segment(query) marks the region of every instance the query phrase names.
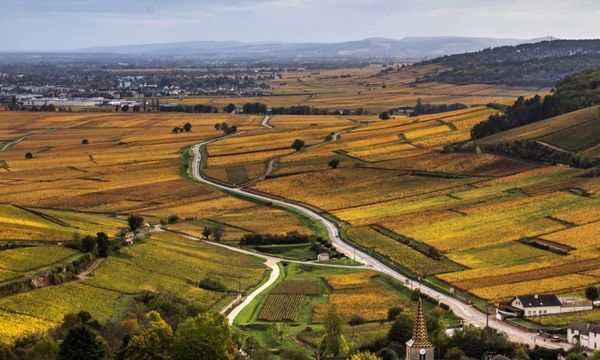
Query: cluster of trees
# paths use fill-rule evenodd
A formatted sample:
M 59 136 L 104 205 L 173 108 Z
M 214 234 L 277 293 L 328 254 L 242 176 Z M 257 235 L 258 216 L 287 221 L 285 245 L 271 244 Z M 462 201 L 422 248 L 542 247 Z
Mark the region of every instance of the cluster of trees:
M 593 69 L 568 76 L 556 83 L 556 89 L 554 93 L 543 98 L 538 95 L 530 99 L 519 97 L 512 106 L 508 108 L 504 114 L 492 115 L 488 120 L 474 126 L 471 132 L 471 139 L 477 139 L 509 129 L 528 124 L 559 115 L 595 105 L 600 104 L 600 69 Z
M 312 107 L 304 105 L 297 105 L 299 106 L 283 107 L 273 107 L 270 112 L 271 114 L 276 115 L 366 115 L 369 113 L 363 108 L 357 108 L 352 110 L 348 109 L 340 110 L 334 110 Z
M 224 123 L 216 123 L 214 126 L 216 130 L 222 130 L 225 135 L 229 135 L 233 134 L 237 132 L 237 126 L 234 125 L 230 127 L 226 122 L 222 122 Z
M 144 294 L 136 298 L 138 310 L 125 320 L 100 323 L 87 312 L 66 315 L 61 325 L 51 331 L 46 335 L 33 335 L 20 339 L 12 346 L 0 346 L 0 358 L 4 360 L 31 359 L 66 360 L 134 359 L 181 360 L 203 359 L 232 360 L 238 355 L 232 332 L 224 316 L 218 314 L 214 315 L 173 295 Z
M 263 103 L 258 102 L 254 102 L 252 103 L 247 103 L 243 105 L 242 109 L 244 113 L 249 114 L 267 114 L 268 110 L 267 105 Z
M 433 104 L 423 104 L 419 97 L 416 104 L 414 110 L 410 114 L 411 117 L 422 115 L 439 113 L 458 110 L 467 109 L 468 107 L 467 105 L 460 103 L 456 103 L 448 105 L 449 104 L 441 104 L 437 105 Z
M 37 106 L 35 105 L 23 105 L 11 104 L 5 107 L 5 111 L 21 111 L 44 112 L 57 112 L 55 111 L 64 112 L 71 112 L 72 108 L 58 107 L 53 104 L 45 104 Z
M 108 257 L 111 249 L 111 242 L 107 234 L 103 232 L 99 232 L 94 236 L 88 235 L 83 237 L 80 241 L 75 240 L 74 244 L 77 248 L 83 252 L 90 253 L 97 256 L 102 257 Z M 115 244 L 116 248 L 119 246 Z
M 529 160 L 553 164 L 558 164 L 567 165 L 580 168 L 589 168 L 600 164 L 599 158 L 594 158 L 579 154 L 574 154 L 566 152 L 555 150 L 531 140 L 521 140 L 517 141 L 481 145 L 481 149 L 485 151 L 509 156 L 518 157 Z
M 191 123 L 187 122 L 182 126 L 181 127 L 177 126 L 172 129 L 172 133 L 176 134 L 186 132 L 191 132 L 192 128 L 192 127 Z
M 173 112 L 196 113 L 219 113 L 219 108 L 211 105 L 200 104 L 194 105 L 185 105 L 181 104 L 173 105 L 160 104 L 155 108 L 161 112 Z M 139 106 L 138 109 L 139 112 Z
M 240 238 L 240 245 L 245 246 L 259 246 L 263 245 L 284 244 L 301 244 L 314 242 L 321 241 L 325 241 L 321 238 L 319 238 L 312 235 L 301 234 L 294 231 L 283 235 L 263 234 L 246 234 Z
M 217 242 L 220 242 L 222 238 L 224 231 L 224 229 L 220 226 L 216 226 L 210 228 L 205 226 L 202 232 L 202 236 L 203 236 L 207 242 L 212 235 L 213 240 Z
M 600 66 L 600 40 L 558 40 L 512 46 L 506 46 L 487 49 L 477 52 L 447 56 L 425 62 L 441 65 L 443 70 L 430 74 L 426 74 L 423 80 L 447 82 L 458 84 L 471 84 L 475 83 L 496 84 L 505 84 L 531 86 L 551 86 L 558 80 L 572 73 Z

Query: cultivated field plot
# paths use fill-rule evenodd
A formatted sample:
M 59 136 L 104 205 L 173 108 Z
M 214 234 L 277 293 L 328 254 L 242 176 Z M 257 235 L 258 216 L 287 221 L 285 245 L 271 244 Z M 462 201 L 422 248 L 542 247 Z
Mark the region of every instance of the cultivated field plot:
M 342 317 L 347 321 L 354 316 L 359 315 L 363 317 L 366 321 L 378 321 L 387 319 L 387 310 L 392 307 L 402 307 L 406 308 L 406 304 L 394 293 L 384 287 L 373 280 L 377 273 L 369 272 L 355 274 L 326 276 L 325 280 L 332 289 L 328 296 L 328 300 L 327 304 L 316 304 L 313 310 L 313 323 L 319 323 L 323 322 L 330 305 L 335 305 L 337 310 Z
M 259 320 L 266 321 L 295 321 L 304 301 L 304 296 L 299 294 L 289 295 L 274 294 L 269 296 L 258 318 Z
M 273 290 L 272 294 L 285 295 L 290 295 L 294 294 L 312 296 L 320 295 L 322 293 L 322 289 L 319 280 L 286 280 L 281 283 Z

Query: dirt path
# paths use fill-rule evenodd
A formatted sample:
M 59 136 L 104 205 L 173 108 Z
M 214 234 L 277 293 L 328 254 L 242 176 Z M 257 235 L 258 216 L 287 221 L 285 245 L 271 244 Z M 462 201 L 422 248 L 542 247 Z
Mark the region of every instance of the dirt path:
M 92 263 L 87 269 L 80 273 L 78 275 L 79 280 L 84 280 L 90 278 L 92 273 L 103 263 L 105 262 L 106 258 L 96 258 Z

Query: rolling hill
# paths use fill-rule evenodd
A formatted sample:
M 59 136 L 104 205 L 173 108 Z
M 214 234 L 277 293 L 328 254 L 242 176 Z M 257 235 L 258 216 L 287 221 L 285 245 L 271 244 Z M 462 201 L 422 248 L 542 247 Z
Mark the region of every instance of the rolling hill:
M 462 84 L 473 83 L 522 85 L 525 86 L 551 86 L 560 79 L 569 74 L 595 67 L 600 65 L 600 40 L 555 40 L 485 49 L 480 51 L 443 57 L 425 62 L 427 64 L 436 64 L 442 69 L 435 73 L 427 74 L 423 79 Z

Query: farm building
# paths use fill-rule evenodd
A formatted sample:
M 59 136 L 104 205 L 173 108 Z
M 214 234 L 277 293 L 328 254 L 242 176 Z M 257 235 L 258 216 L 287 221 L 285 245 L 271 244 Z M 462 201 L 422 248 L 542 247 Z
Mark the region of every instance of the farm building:
M 600 324 L 592 324 L 581 322 L 577 322 L 568 327 L 567 334 L 568 342 L 572 344 L 579 344 L 584 347 L 593 350 L 600 349 Z
M 524 317 L 539 316 L 571 312 L 592 310 L 593 306 L 591 302 L 585 300 L 572 298 L 559 298 L 556 294 L 536 295 L 522 295 L 514 297 L 510 301 L 501 303 L 496 312 L 498 320 L 511 317 Z
M 330 258 L 329 254 L 324 252 L 325 253 L 319 253 L 317 259 L 320 262 L 324 261 L 328 261 Z

